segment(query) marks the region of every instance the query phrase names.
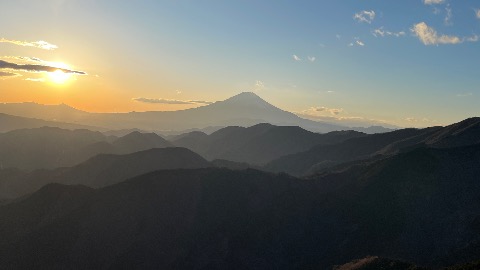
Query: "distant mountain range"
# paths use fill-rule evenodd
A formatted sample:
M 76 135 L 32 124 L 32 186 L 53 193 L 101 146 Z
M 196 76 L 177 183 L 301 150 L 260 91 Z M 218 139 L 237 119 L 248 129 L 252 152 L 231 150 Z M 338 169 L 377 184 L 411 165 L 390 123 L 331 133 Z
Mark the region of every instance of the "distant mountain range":
M 11 168 L 0 169 L 0 195 L 7 199 L 0 208 L 0 268 L 11 269 L 116 269 L 120 268 L 181 269 L 334 269 L 421 269 L 428 266 L 433 269 L 480 260 L 480 143 L 480 118 L 471 118 L 449 126 L 399 130 L 387 133 L 369 135 L 351 131 L 317 134 L 295 127 L 281 127 L 263 123 L 248 128 L 228 127 L 208 135 L 200 132 L 182 134 L 169 142 L 155 134 L 146 134 L 135 131 L 123 137 L 106 136 L 100 132 L 46 128 L 19 130 L 0 134 L 1 159 L 14 161 L 29 160 L 26 154 L 33 149 L 43 166 L 50 166 L 46 160 L 64 160 L 64 154 L 81 156 L 75 149 L 101 149 L 122 153 L 97 155 L 72 167 L 27 171 Z M 284 153 L 262 168 L 309 176 L 303 178 L 245 168 L 251 166 L 239 160 L 269 160 Z M 181 143 L 192 148 L 197 147 L 214 158 L 221 157 L 234 159 L 208 161 L 191 150 L 170 146 Z M 450 269 L 469 269 L 468 264 Z
M 348 127 L 325 122 L 319 122 L 301 118 L 294 114 L 280 109 L 268 103 L 252 92 L 244 92 L 223 101 L 219 101 L 206 106 L 184 110 L 159 112 L 161 111 L 118 113 L 90 113 L 74 109 L 64 104 L 58 105 L 42 105 L 34 103 L 6 103 L 0 104 L 0 112 L 11 115 L 55 121 L 100 127 L 115 130 L 130 129 L 135 128 L 143 130 L 170 133 L 174 131 L 178 131 L 211 127 L 242 126 L 250 126 L 261 123 L 268 123 L 281 126 L 298 126 L 310 131 L 323 133 L 333 131 L 353 129 Z M 374 127 L 370 128 L 357 128 L 362 132 L 386 132 L 392 130 L 382 127 Z

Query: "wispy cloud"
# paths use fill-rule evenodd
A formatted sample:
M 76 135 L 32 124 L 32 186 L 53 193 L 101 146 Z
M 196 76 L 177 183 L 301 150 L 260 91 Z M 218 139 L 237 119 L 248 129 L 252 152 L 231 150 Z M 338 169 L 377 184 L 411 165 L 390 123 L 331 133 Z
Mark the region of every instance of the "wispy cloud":
M 188 105 L 207 104 L 211 104 L 214 102 L 195 100 L 182 100 L 168 99 L 164 99 L 146 98 L 141 97 L 137 98 L 133 98 L 134 101 L 145 103 L 160 104 L 169 104 L 184 105 Z
M 446 1 L 444 0 L 424 0 L 424 4 L 429 5 L 442 4 Z
M 448 26 L 453 25 L 452 19 L 453 15 L 452 14 L 452 10 L 449 5 L 445 8 L 446 14 L 444 20 L 444 24 Z
M 255 91 L 261 91 L 266 89 L 265 83 L 259 80 L 256 80 L 254 85 L 253 87 Z
M 362 47 L 366 45 L 365 44 L 364 42 L 359 39 L 361 38 L 355 37 L 353 42 L 349 43 L 348 45 L 349 47 L 358 46 Z
M 479 36 L 475 34 L 471 36 L 466 38 L 465 40 L 469 42 L 477 42 L 479 40 Z
M 294 55 L 296 54 L 292 55 L 292 58 L 296 61 L 302 61 L 302 59 L 296 55 Z
M 473 93 L 469 92 L 467 93 L 462 93 L 455 95 L 458 97 L 466 97 L 473 96 Z
M 463 42 L 463 40 L 457 36 L 445 35 L 439 35 L 434 28 L 430 27 L 424 22 L 419 23 L 414 25 L 411 30 L 415 36 L 417 36 L 421 42 L 425 45 L 451 44 L 458 44 Z
M 406 35 L 406 33 L 404 31 L 394 32 L 389 31 L 384 29 L 383 25 L 382 27 L 378 28 L 373 30 L 372 33 L 375 37 L 383 37 L 388 36 L 401 37 Z
M 437 120 L 432 120 L 428 118 L 425 117 L 423 118 L 408 117 L 403 119 L 404 120 L 408 122 L 415 123 L 422 123 L 420 122 L 427 123 L 435 123 L 436 121 Z
M 480 19 L 480 9 L 475 9 L 474 12 L 475 10 L 475 15 L 477 19 Z
M 16 73 L 6 72 L 0 71 L 0 78 L 5 77 L 13 77 L 18 76 L 20 75 Z
M 374 20 L 376 15 L 374 11 L 373 10 L 367 11 L 368 10 L 364 10 L 354 14 L 353 19 L 357 21 L 362 23 L 366 23 L 371 24 L 373 20 Z
M 312 107 L 308 110 L 304 112 L 306 112 L 310 111 L 319 112 L 325 112 L 331 115 L 338 115 L 344 111 L 343 108 L 330 108 L 322 106 L 323 107 Z
M 307 57 L 308 61 L 313 62 L 316 60 L 316 57 L 312 56 L 309 56 Z
M 0 69 L 4 69 L 19 70 L 29 72 L 54 72 L 58 70 L 59 70 L 65 73 L 73 74 L 86 75 L 87 73 L 82 71 L 78 71 L 69 69 L 56 67 L 47 65 L 31 64 L 19 64 L 11 63 L 6 61 L 0 60 Z
M 26 78 L 25 81 L 40 82 L 44 82 L 47 81 L 43 78 Z
M 36 41 L 32 42 L 24 41 L 13 40 L 2 38 L 0 38 L 0 43 L 9 43 L 21 46 L 28 47 L 33 47 L 42 49 L 47 50 L 54 50 L 58 48 L 58 46 L 52 44 L 45 41 Z
M 311 107 L 307 109 L 300 112 L 295 112 L 298 116 L 302 117 L 316 121 L 323 121 L 332 122 L 343 125 L 353 127 L 368 127 L 374 125 L 381 125 L 385 127 L 396 128 L 387 121 L 378 119 L 372 119 L 359 116 L 353 116 L 349 115 L 345 110 L 341 109 L 330 108 L 324 107 Z

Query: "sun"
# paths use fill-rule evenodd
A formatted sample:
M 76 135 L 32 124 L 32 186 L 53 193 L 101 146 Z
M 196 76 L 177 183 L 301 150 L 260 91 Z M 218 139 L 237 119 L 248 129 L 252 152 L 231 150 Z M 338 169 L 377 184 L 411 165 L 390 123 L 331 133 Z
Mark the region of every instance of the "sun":
M 57 71 L 51 72 L 50 71 L 49 76 L 51 80 L 51 81 L 57 84 L 63 84 L 67 82 L 71 76 L 71 74 L 65 72 L 59 69 L 55 70 Z

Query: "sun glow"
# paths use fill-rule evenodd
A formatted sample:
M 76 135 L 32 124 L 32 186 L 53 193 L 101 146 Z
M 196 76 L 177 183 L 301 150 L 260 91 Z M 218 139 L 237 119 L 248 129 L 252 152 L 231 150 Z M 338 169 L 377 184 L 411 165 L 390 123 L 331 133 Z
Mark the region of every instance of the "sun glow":
M 63 84 L 67 82 L 70 78 L 72 75 L 63 71 L 59 69 L 57 70 L 48 74 L 52 82 L 56 83 L 57 84 Z

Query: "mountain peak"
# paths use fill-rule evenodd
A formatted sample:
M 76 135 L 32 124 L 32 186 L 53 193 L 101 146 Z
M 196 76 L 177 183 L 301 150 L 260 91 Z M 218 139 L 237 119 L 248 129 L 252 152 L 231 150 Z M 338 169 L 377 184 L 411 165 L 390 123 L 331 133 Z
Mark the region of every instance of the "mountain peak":
M 266 108 L 270 109 L 275 108 L 277 108 L 272 105 L 260 97 L 256 94 L 252 92 L 242 92 L 223 101 L 224 104 L 232 105 L 236 105 L 261 108 Z
M 242 92 L 238 94 L 229 98 L 226 100 L 225 101 L 235 100 L 236 101 L 244 101 L 259 100 L 265 101 L 256 94 L 252 92 Z

